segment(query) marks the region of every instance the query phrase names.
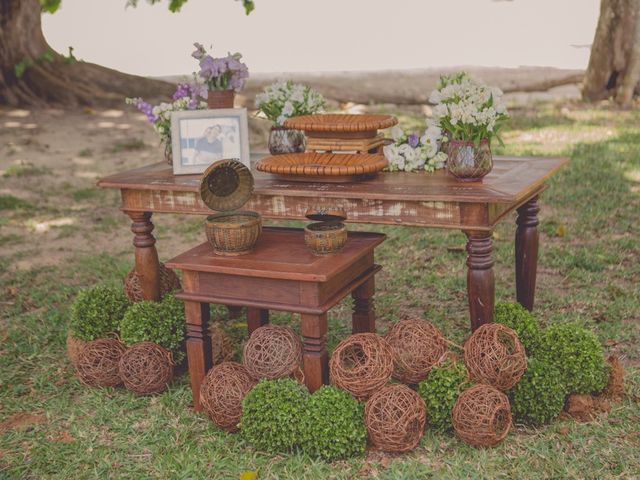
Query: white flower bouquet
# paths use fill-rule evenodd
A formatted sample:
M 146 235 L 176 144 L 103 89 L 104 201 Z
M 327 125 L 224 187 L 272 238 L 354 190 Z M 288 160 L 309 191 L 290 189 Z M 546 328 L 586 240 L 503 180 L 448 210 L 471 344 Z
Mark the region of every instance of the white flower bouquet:
M 498 134 L 500 128 L 508 117 L 507 110 L 502 98 L 503 92 L 498 88 L 489 86 L 470 77 L 466 73 L 462 72 L 454 75 L 442 77 L 436 89 L 431 93 L 429 101 L 435 105 L 433 112 L 435 123 L 448 133 L 449 140 L 458 140 L 468 142 L 472 142 L 478 146 L 483 139 L 489 142 L 495 137 L 502 144 L 501 140 Z
M 432 172 L 443 167 L 447 158 L 446 154 L 439 152 L 439 146 L 442 136 L 441 129 L 435 125 L 430 125 L 421 137 L 416 133 L 407 134 L 403 129 L 397 126 L 391 129 L 391 133 L 394 143 L 383 147 L 384 154 L 389 163 L 387 171 L 408 171 L 424 170 Z
M 256 95 L 255 104 L 258 109 L 261 116 L 271 121 L 277 127 L 281 127 L 288 118 L 297 116 L 313 114 L 317 113 L 323 110 L 325 106 L 325 99 L 320 93 L 307 86 L 293 83 L 292 81 L 280 81 L 272 84 L 266 87 L 263 92 Z

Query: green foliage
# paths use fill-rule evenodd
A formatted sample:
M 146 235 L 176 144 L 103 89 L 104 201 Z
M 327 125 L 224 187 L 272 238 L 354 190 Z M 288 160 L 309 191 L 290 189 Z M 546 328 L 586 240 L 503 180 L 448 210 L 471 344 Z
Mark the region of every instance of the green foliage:
M 528 356 L 534 355 L 540 341 L 541 332 L 539 324 L 534 315 L 518 303 L 498 302 L 495 307 L 494 316 L 494 322 L 502 324 L 514 330 L 517 334 Z
M 471 385 L 466 367 L 462 362 L 448 360 L 432 368 L 427 378 L 419 383 L 418 392 L 425 402 L 427 411 L 427 424 L 438 431 L 444 431 L 452 428 L 451 419 L 451 412 L 460 393 Z
M 308 399 L 304 422 L 303 435 L 301 447 L 304 452 L 314 457 L 318 457 L 328 461 L 346 458 L 364 453 L 366 446 L 367 434 L 364 422 L 364 406 L 346 392 L 331 386 L 323 386 Z
M 240 430 L 244 438 L 256 448 L 272 453 L 282 453 L 291 451 L 299 447 L 303 437 L 304 414 L 309 396 L 305 388 L 293 379 L 262 380 L 247 394 L 242 403 L 242 415 L 240 425 Z
M 54 13 L 60 8 L 61 4 L 61 0 L 40 0 L 41 9 L 43 12 L 50 13 Z
M 183 5 L 187 3 L 188 0 L 169 0 L 168 9 L 174 13 L 179 12 Z M 245 13 L 248 15 L 255 9 L 255 5 L 253 0 L 242 0 L 242 3 L 245 9 Z M 127 0 L 126 6 L 136 7 L 140 0 Z M 147 0 L 147 3 L 154 5 L 160 2 L 162 0 Z
M 600 391 L 606 386 L 608 373 L 602 346 L 593 332 L 575 323 L 554 324 L 543 331 L 539 348 L 536 354 L 536 358 L 541 361 L 555 366 L 559 371 L 565 386 L 565 393 L 579 393 L 586 394 Z
M 129 307 L 129 302 L 122 289 L 104 285 L 100 285 L 81 290 L 76 297 L 71 310 L 71 319 L 68 327 L 74 337 L 88 341 L 107 336 L 109 334 L 118 332 L 120 323 Z
M 565 386 L 560 373 L 554 365 L 530 357 L 528 361 L 527 369 L 520 381 L 513 387 L 509 393 L 512 411 L 517 422 L 535 426 L 546 424 L 556 418 L 563 409 L 565 398 Z
M 132 305 L 126 312 L 122 321 L 120 331 L 122 341 L 128 345 L 143 341 L 149 341 L 154 342 L 171 351 L 176 362 L 181 362 L 184 358 L 182 347 L 185 336 L 185 326 L 184 307 L 182 302 L 176 299 L 173 295 L 169 294 L 161 302 L 147 301 L 142 301 Z
M 28 209 L 34 207 L 27 202 L 12 195 L 0 195 L 0 210 L 7 210 Z

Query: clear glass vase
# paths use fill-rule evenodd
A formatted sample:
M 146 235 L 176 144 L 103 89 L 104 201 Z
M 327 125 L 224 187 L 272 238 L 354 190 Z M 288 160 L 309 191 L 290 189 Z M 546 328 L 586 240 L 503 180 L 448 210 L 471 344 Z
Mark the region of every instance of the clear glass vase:
M 460 181 L 479 181 L 491 171 L 493 164 L 489 141 L 486 139 L 482 139 L 479 145 L 469 141 L 455 140 L 450 140 L 447 151 L 448 156 L 447 163 L 447 170 Z
M 304 134 L 301 130 L 288 129 L 280 127 L 273 127 L 270 132 L 268 143 L 269 151 L 273 155 L 292 153 L 301 153 L 305 151 L 306 147 L 306 139 Z
M 164 142 L 164 156 L 165 160 L 169 165 L 173 165 L 172 144 L 170 137 L 169 139 Z

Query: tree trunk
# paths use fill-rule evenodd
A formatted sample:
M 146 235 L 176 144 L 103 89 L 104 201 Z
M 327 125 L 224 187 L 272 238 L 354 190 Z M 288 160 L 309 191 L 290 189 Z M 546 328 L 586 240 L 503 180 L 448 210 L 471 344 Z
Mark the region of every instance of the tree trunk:
M 54 52 L 45 40 L 41 27 L 41 10 L 39 0 L 0 0 L 0 104 L 15 106 L 24 105 L 63 105 L 67 106 L 86 105 L 113 105 L 122 104 L 125 96 L 144 96 L 148 98 L 169 97 L 175 88 L 169 83 L 126 74 L 97 65 L 79 61 L 72 61 Z M 24 66 L 23 74 L 19 76 L 16 72 L 16 65 Z
M 584 99 L 593 101 L 613 97 L 621 106 L 629 106 L 633 95 L 640 87 L 640 0 L 601 0 L 600 15 L 591 52 L 589 63 L 585 77 L 582 94 Z

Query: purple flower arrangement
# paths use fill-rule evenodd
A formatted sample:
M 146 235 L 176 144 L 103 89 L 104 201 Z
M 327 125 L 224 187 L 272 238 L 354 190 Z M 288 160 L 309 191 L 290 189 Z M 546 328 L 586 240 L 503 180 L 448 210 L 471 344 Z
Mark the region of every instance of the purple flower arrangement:
M 202 100 L 207 94 L 207 89 L 205 85 L 194 83 L 182 83 L 177 86 L 175 93 L 173 94 L 171 103 L 163 102 L 158 105 L 152 105 L 141 98 L 127 98 L 125 103 L 133 105 L 146 116 L 148 120 L 161 137 L 161 141 L 165 143 L 170 143 L 171 133 L 171 111 L 177 111 L 203 109 L 207 108 L 207 103 Z
M 197 75 L 204 81 L 209 90 L 233 90 L 237 92 L 242 91 L 249 76 L 249 72 L 247 66 L 240 61 L 242 57 L 241 53 L 229 54 L 228 56 L 220 58 L 214 58 L 208 54 L 204 47 L 198 43 L 194 43 L 196 49 L 191 55 L 199 61 L 200 70 Z

